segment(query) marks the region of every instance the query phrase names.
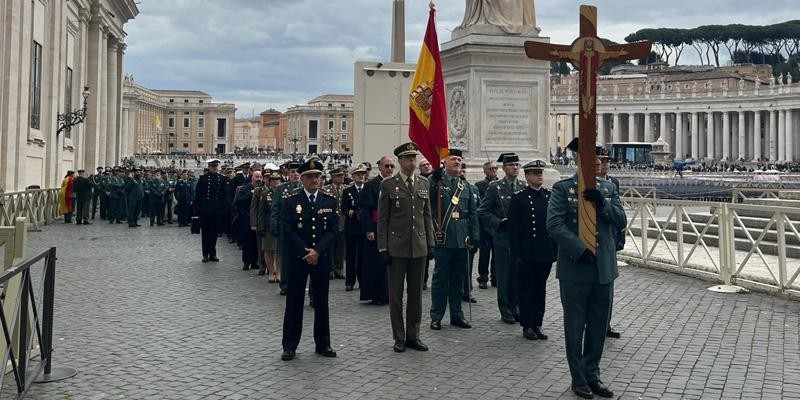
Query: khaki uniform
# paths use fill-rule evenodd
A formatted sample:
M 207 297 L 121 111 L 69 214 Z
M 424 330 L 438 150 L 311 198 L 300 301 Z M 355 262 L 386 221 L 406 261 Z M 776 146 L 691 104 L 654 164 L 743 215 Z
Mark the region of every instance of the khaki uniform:
M 421 316 L 421 295 L 426 257 L 430 248 L 436 245 L 429 196 L 429 183 L 427 179 L 418 175 L 414 175 L 411 189 L 399 173 L 381 182 L 378 206 L 377 240 L 379 251 L 387 251 L 392 260 L 389 270 L 389 302 L 394 341 L 418 339 Z M 403 287 L 407 279 L 408 300 L 405 325 L 403 321 L 402 311 Z

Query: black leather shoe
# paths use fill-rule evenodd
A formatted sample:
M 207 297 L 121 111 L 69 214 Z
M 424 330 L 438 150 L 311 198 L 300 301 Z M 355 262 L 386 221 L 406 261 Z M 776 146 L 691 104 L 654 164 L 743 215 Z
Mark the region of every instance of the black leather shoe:
M 533 332 L 537 335 L 540 340 L 547 340 L 548 338 L 548 336 L 544 334 L 541 330 L 541 327 L 535 327 L 531 329 L 533 330 Z
M 423 343 L 418 339 L 407 339 L 405 343 L 405 346 L 412 349 L 419 351 L 428 351 L 429 348 Z
M 538 340 L 538 335 L 534 332 L 532 328 L 524 328 L 523 331 L 523 337 L 524 337 L 529 340 Z
M 601 397 L 608 398 L 612 398 L 614 395 L 613 391 L 609 390 L 601 381 L 596 381 L 594 382 L 590 382 L 588 386 L 593 393 Z
M 289 361 L 295 358 L 295 351 L 289 350 L 285 350 L 281 356 L 281 360 L 285 361 Z
M 246 271 L 250 269 L 250 265 L 248 264 L 244 264 L 242 270 Z
M 327 347 L 315 350 L 316 353 L 325 357 L 333 358 L 337 356 L 336 352 L 329 346 L 327 346 Z
M 479 289 L 488 289 L 488 286 L 486 282 L 480 282 L 479 285 Z
M 458 319 L 455 319 L 450 321 L 450 325 L 455 326 L 462 328 L 469 329 L 472 327 L 470 323 L 466 320 L 462 318 Z
M 397 340 L 399 341 L 396 341 L 393 347 L 394 352 L 396 352 L 400 353 L 405 352 L 406 348 L 405 344 L 403 341 Z
M 589 386 L 583 385 L 572 385 L 571 390 L 578 396 L 585 399 L 593 399 L 594 397 L 591 390 Z
M 613 338 L 620 338 L 621 336 L 619 332 L 615 331 L 611 328 L 609 328 L 606 333 L 606 337 Z
M 203 257 L 202 260 L 203 263 L 205 263 L 209 261 L 208 257 Z
M 477 303 L 477 300 L 472 296 L 463 296 L 462 299 L 463 302 Z
M 501 321 L 507 324 L 516 324 L 516 322 L 513 318 L 501 317 Z
M 492 281 L 491 284 L 492 287 L 497 287 L 497 283 L 494 281 Z
M 284 296 L 286 295 L 286 291 L 282 289 L 281 289 L 279 293 L 279 295 Z
M 346 285 L 345 290 L 348 291 L 353 291 L 354 289 L 355 288 L 351 285 Z
M 209 260 L 213 262 L 217 262 L 221 261 L 215 256 L 212 256 L 208 258 L 210 259 Z
M 266 268 L 260 268 L 258 272 L 258 275 L 261 276 L 266 275 Z
M 432 320 L 430 324 L 430 329 L 435 330 L 440 330 L 442 329 L 440 320 Z

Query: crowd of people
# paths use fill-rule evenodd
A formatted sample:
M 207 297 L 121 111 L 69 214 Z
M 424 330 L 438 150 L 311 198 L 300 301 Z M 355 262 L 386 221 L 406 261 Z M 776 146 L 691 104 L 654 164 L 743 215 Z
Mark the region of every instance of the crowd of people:
M 219 158 L 207 159 L 205 172 L 198 178 L 192 169 L 140 167 L 99 168 L 94 175 L 68 173 L 62 186 L 62 209 L 67 223 L 88 224 L 98 216 L 109 223 L 126 223 L 134 229 L 141 217 L 148 217 L 151 226 L 171 224 L 176 214 L 179 225 L 201 235 L 202 263 L 217 262 L 217 239 L 223 236 L 240 247 L 242 270 L 257 270 L 286 297 L 281 360 L 294 360 L 301 335 L 306 289 L 314 314 L 315 352 L 326 357 L 338 356 L 331 346 L 327 295 L 332 281 L 343 280 L 344 291 L 359 290 L 359 301 L 388 306 L 395 352 L 429 350 L 421 339 L 422 291 L 431 286 L 430 330 L 443 330 L 442 320 L 448 313 L 450 326 L 464 330 L 473 327 L 461 304 L 477 301 L 471 294 L 474 256 L 478 256 L 478 288 L 496 287 L 500 321 L 521 326 L 523 336 L 530 340 L 548 340 L 543 323 L 545 311 L 545 290 L 552 266 L 556 262 L 564 319 L 566 351 L 575 393 L 582 397 L 614 395 L 601 381 L 598 367 L 606 337 L 619 337 L 610 324 L 614 280 L 617 276 L 616 252 L 624 246 L 625 215 L 618 196 L 618 183 L 606 175 L 610 164 L 607 151 L 597 147 L 598 187 L 580 189 L 577 174 L 555 184 L 551 191 L 543 186 L 544 159 L 523 163 L 515 153 L 503 153 L 496 161 L 483 164 L 484 180 L 468 183 L 460 151 L 453 148 L 435 169 L 425 158 L 418 162 L 419 147 L 407 142 L 373 164 L 324 163 L 318 158 L 274 164 L 247 163 L 225 168 Z M 587 242 L 579 237 L 579 202 L 596 209 L 597 239 Z M 569 147 L 577 152 L 577 138 Z M 429 278 L 430 260 L 435 265 Z

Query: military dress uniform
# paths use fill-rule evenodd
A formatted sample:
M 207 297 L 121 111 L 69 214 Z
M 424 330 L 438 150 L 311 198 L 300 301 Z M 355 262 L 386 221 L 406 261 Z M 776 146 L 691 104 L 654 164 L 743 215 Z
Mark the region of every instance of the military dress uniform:
M 243 270 L 257 269 L 259 256 L 256 232 L 251 229 L 251 217 L 250 213 L 254 190 L 253 182 L 247 181 L 238 187 L 233 204 L 237 214 L 235 229 L 242 249 L 242 254 Z
M 345 273 L 344 267 L 346 246 L 345 226 L 345 221 L 342 214 L 342 208 L 343 192 L 346 187 L 342 184 L 338 184 L 331 183 L 321 188 L 325 193 L 335 198 L 337 202 L 337 212 L 339 215 L 339 222 L 336 233 L 336 240 L 334 244 L 334 250 L 331 254 L 333 258 L 333 273 L 335 278 L 343 278 Z M 331 175 L 345 173 L 344 169 L 338 168 L 331 171 Z
M 198 181 L 195 193 L 194 206 L 194 215 L 200 218 L 203 261 L 220 261 L 217 257 L 216 248 L 217 239 L 223 228 L 224 220 L 225 201 L 226 199 L 224 189 L 227 179 L 218 173 L 213 173 L 209 172 L 201 176 Z M 219 164 L 219 160 L 215 159 L 210 159 L 207 164 Z
M 258 275 L 264 275 L 266 272 L 266 266 L 264 253 L 263 238 L 265 237 L 268 218 L 264 218 L 268 209 L 267 200 L 269 194 L 268 179 L 265 175 L 264 184 L 254 188 L 250 206 L 250 219 L 249 224 L 251 228 L 255 226 L 255 230 L 258 258 L 258 263 L 259 270 Z M 271 196 L 269 200 L 271 203 Z
M 486 288 L 486 284 L 491 280 L 491 285 L 496 287 L 496 280 L 495 259 L 492 255 L 493 249 L 493 240 L 491 234 L 481 224 L 479 248 L 478 275 L 477 280 L 480 288 Z M 479 205 L 485 196 L 490 184 L 496 181 L 485 178 L 475 184 L 478 190 L 480 200 Z
M 139 227 L 138 220 L 142 210 L 144 194 L 144 184 L 140 176 L 126 177 L 126 193 L 128 210 L 127 211 L 127 220 L 129 227 Z
M 404 176 L 402 170 L 395 175 L 381 181 L 378 201 L 377 244 L 379 253 L 384 262 L 389 264 L 389 276 L 388 280 L 390 317 L 395 342 L 394 351 L 399 352 L 404 351 L 406 346 L 426 352 L 427 348 L 419 339 L 419 330 L 421 319 L 421 294 L 424 277 L 425 261 L 435 244 L 429 194 L 430 187 L 427 179 L 418 175 Z M 418 146 L 413 143 L 406 143 L 395 149 L 394 154 L 398 157 L 418 154 Z M 405 325 L 403 319 L 403 290 L 407 281 L 407 304 Z
M 508 229 L 509 221 L 508 217 L 509 203 L 513 194 L 524 186 L 523 182 L 518 179 L 510 180 L 506 178 L 491 183 L 488 187 L 487 192 L 481 203 L 478 211 L 480 218 L 481 226 L 488 230 L 492 236 L 493 240 L 497 282 L 497 295 L 499 311 L 504 322 L 512 324 L 519 320 L 517 272 L 516 264 L 510 254 L 510 247 L 508 235 Z M 503 153 L 497 161 L 506 164 L 519 162 L 519 157 L 513 153 Z
M 331 262 L 330 253 L 333 249 L 338 222 L 336 200 L 321 190 L 312 193 L 302 189 L 285 198 L 281 207 L 281 230 L 285 243 L 283 257 L 288 260 L 288 284 L 283 329 L 283 360 L 287 361 L 292 359 L 301 338 L 305 289 L 310 277 L 310 286 L 314 294 L 314 339 L 317 353 L 329 357 L 335 357 L 336 353 L 330 347 L 328 296 L 330 280 Z M 302 174 L 322 173 L 320 161 L 312 159 L 302 165 L 299 169 Z M 319 255 L 316 265 L 312 265 L 302 259 L 310 252 L 305 249 L 314 249 Z
M 288 287 L 287 281 L 288 277 L 287 272 L 291 261 L 283 255 L 289 250 L 286 248 L 287 244 L 284 239 L 282 229 L 282 224 L 280 224 L 280 217 L 282 210 L 282 201 L 303 188 L 301 183 L 289 181 L 277 186 L 272 197 L 272 203 L 270 213 L 270 219 L 269 228 L 270 232 L 278 238 L 280 243 L 279 248 L 281 255 L 281 273 L 280 290 L 282 294 L 286 294 Z M 296 169 L 300 166 L 299 163 L 293 162 L 287 165 L 289 169 Z
M 549 235 L 547 229 L 547 210 L 551 193 L 544 186 L 536 189 L 529 185 L 514 194 L 509 204 L 509 219 L 514 222 L 509 225 L 509 237 L 512 256 L 518 266 L 519 300 L 519 321 L 525 337 L 532 340 L 548 338 L 541 330 L 545 309 L 546 285 L 553 263 L 556 259 L 557 249 L 556 243 Z M 523 171 L 537 171 L 541 173 L 547 164 L 541 160 L 534 160 L 523 167 Z
M 363 267 L 363 252 L 365 237 L 365 233 L 363 228 L 359 206 L 359 200 L 365 185 L 358 186 L 354 184 L 346 188 L 343 193 L 341 205 L 342 209 L 342 213 L 345 223 L 346 247 L 345 254 L 346 258 L 345 269 L 345 284 L 346 290 L 352 290 L 357 281 L 360 285 L 361 279 L 361 274 Z M 360 165 L 353 170 L 353 173 L 366 173 L 366 168 L 362 165 Z
M 109 199 L 109 211 L 108 215 L 109 223 L 122 223 L 121 221 L 126 218 L 126 211 L 124 195 L 125 191 L 125 184 L 123 176 L 114 175 L 109 178 L 107 182 L 106 188 Z M 122 171 L 118 167 L 115 172 Z
M 363 244 L 361 278 L 360 285 L 360 301 L 370 300 L 375 304 L 389 304 L 388 273 L 388 268 L 380 259 L 377 240 L 371 241 L 366 238 L 367 233 L 376 233 L 378 220 L 378 204 L 381 185 L 384 178 L 379 174 L 365 184 L 358 202 L 358 206 L 361 216 L 361 222 L 365 234 Z
M 627 219 L 616 189 L 609 181 L 598 177 L 596 189 L 602 197 L 598 203 L 597 212 L 597 252 L 593 255 L 578 236 L 578 205 L 580 197 L 577 174 L 558 182 L 553 187 L 548 209 L 547 228 L 550 235 L 558 244 L 557 278 L 560 284 L 561 300 L 564 311 L 564 326 L 567 358 L 572 378 L 573 391 L 585 397 L 587 389 L 604 396 L 613 394 L 605 388 L 600 380 L 599 364 L 601 359 L 608 324 L 609 310 L 613 294 L 613 283 L 618 275 L 614 233 L 626 226 Z M 587 190 L 585 196 L 598 195 L 595 191 Z
M 102 167 L 97 167 L 97 173 L 90 176 L 89 180 L 90 179 L 93 185 L 92 201 L 91 208 L 91 219 L 95 219 L 97 210 L 100 202 L 100 197 L 103 192 L 102 187 L 104 183 L 105 178 L 102 172 Z M 106 211 L 101 208 L 101 219 L 103 219 Z
M 434 215 L 437 239 L 434 251 L 435 263 L 431 285 L 431 329 L 437 330 L 441 329 L 441 321 L 449 302 L 450 314 L 450 324 L 464 328 L 471 328 L 470 324 L 464 317 L 461 305 L 464 283 L 469 280 L 468 272 L 469 248 L 474 243 L 479 243 L 480 237 L 477 210 L 478 194 L 475 188 L 459 177 L 440 176 L 440 170 L 432 177 L 430 187 L 431 205 Z M 451 150 L 453 156 L 456 152 Z
M 159 176 L 157 176 L 149 180 L 147 188 L 149 193 L 149 209 L 148 213 L 150 218 L 150 226 L 156 224 L 159 226 L 164 225 L 164 218 L 165 208 L 164 201 L 168 191 L 168 182 Z

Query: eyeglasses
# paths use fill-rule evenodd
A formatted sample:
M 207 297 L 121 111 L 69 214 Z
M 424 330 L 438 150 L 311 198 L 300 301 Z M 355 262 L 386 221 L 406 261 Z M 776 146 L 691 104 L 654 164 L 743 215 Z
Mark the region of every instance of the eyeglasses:
M 391 169 L 395 168 L 395 165 L 391 164 L 384 164 L 386 165 L 382 165 L 386 168 L 393 168 Z

